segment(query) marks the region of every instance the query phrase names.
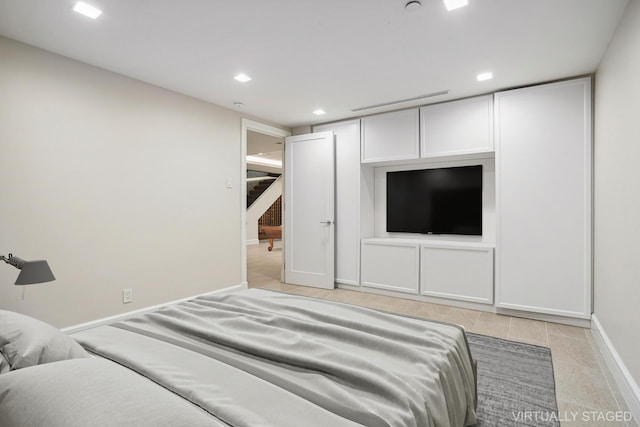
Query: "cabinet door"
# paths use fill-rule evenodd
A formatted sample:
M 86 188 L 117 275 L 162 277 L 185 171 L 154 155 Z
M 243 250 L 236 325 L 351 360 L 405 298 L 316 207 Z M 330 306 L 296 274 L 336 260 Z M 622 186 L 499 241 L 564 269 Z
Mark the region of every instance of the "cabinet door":
M 335 244 L 335 279 L 336 283 L 358 286 L 359 282 L 360 224 L 360 182 L 361 178 L 360 157 L 360 120 L 352 120 L 343 122 L 314 126 L 314 132 L 334 131 L 336 156 L 335 163 L 335 176 L 336 182 L 335 195 L 336 199 Z
M 496 132 L 497 226 L 496 265 L 496 307 L 589 319 L 591 311 L 591 81 L 587 78 L 498 93 L 495 98 Z
M 417 294 L 419 281 L 419 245 L 389 242 L 388 239 L 384 242 L 362 240 L 362 253 L 361 276 L 363 286 L 371 287 Z
M 366 163 L 399 160 L 419 159 L 418 109 L 411 109 L 382 114 L 362 118 L 362 163 Z
M 489 304 L 493 303 L 493 248 L 434 247 L 421 245 L 420 292 L 425 295 Z
M 493 151 L 493 95 L 474 98 L 421 107 L 420 112 L 420 126 L 421 158 L 450 155 L 489 152 Z

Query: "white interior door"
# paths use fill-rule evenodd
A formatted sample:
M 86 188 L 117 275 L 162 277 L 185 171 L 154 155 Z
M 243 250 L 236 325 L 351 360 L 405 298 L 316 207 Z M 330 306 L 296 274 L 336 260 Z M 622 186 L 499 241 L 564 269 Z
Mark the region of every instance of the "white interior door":
M 333 131 L 313 133 L 285 138 L 285 159 L 284 170 L 285 174 L 284 239 L 284 271 L 286 283 L 305 285 L 330 289 L 334 288 L 334 221 L 335 215 L 334 200 L 334 164 L 335 160 Z

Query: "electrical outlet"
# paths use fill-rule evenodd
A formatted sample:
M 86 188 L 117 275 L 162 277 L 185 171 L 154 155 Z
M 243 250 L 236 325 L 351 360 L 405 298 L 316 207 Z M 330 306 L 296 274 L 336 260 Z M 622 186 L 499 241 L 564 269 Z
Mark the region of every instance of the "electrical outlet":
M 123 304 L 131 303 L 132 301 L 132 289 L 130 288 L 128 288 L 123 290 Z

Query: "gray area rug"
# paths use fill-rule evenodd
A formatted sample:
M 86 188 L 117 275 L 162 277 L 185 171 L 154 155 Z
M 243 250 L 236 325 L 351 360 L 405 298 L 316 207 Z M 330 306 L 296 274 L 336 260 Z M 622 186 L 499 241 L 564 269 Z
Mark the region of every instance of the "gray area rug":
M 529 426 L 559 426 L 551 353 L 549 348 L 506 340 L 472 333 L 467 334 L 472 355 L 478 362 L 478 426 L 486 427 Z

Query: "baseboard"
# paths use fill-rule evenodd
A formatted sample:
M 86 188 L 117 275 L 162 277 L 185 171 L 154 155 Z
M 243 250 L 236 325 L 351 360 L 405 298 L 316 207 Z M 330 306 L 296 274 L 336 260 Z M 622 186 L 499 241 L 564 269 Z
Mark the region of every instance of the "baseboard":
M 246 243 L 248 245 L 258 245 L 259 243 L 259 239 L 248 239 Z
M 496 307 L 494 313 L 510 316 L 530 319 L 554 323 L 564 324 L 588 329 L 591 328 L 591 320 L 550 314 L 518 310 Z
M 232 293 L 241 290 L 247 289 L 247 284 L 245 281 L 244 283 L 221 289 L 168 302 L 131 311 L 108 317 L 98 319 L 88 322 L 63 328 L 60 330 L 63 332 L 69 334 L 96 327 L 114 323 L 137 315 L 155 311 L 165 306 L 190 300 L 200 296 L 208 295 Z
M 589 322 L 591 318 L 591 310 L 582 312 L 554 309 L 546 308 L 533 305 L 529 305 L 515 304 L 496 301 L 495 305 L 496 309 L 505 310 L 510 310 L 517 312 L 545 315 L 550 316 L 551 319 L 556 318 L 560 319 L 564 318 L 571 319 L 581 319 L 587 321 L 586 326 L 588 329 L 590 326 Z
M 358 282 L 354 280 L 339 279 L 337 278 L 336 277 L 335 282 L 336 284 L 343 285 L 347 285 L 357 287 L 359 287 Z
M 595 340 L 612 375 L 625 400 L 626 403 L 635 420 L 640 423 L 640 388 L 633 378 L 598 320 L 595 314 L 592 317 L 592 329 Z
M 374 294 L 412 300 L 422 302 L 427 302 L 436 304 L 445 305 L 461 308 L 489 312 L 493 312 L 493 306 L 489 304 L 483 304 L 458 300 L 440 298 L 414 293 L 401 292 L 379 288 L 355 286 L 343 283 L 336 282 L 338 288 L 361 292 L 370 294 Z

